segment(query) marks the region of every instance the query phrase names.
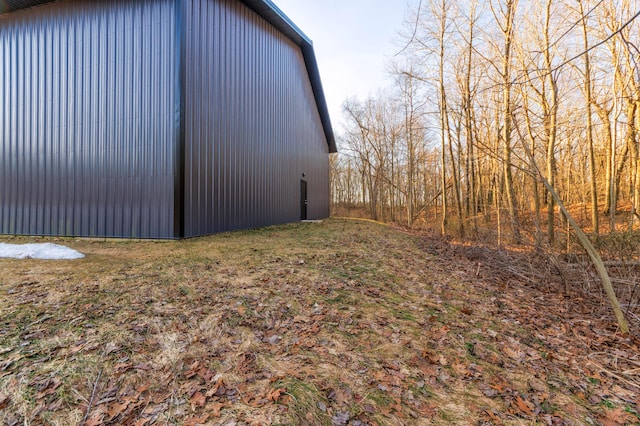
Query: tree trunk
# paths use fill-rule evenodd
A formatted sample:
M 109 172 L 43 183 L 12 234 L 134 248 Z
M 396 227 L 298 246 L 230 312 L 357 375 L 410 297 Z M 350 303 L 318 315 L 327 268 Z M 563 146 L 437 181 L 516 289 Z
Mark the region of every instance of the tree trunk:
M 440 122 L 441 144 L 442 154 L 441 152 L 442 196 L 442 219 L 441 230 L 443 235 L 446 235 L 447 217 L 447 181 L 446 172 L 447 166 L 446 159 L 447 141 L 451 142 L 451 135 L 449 123 L 447 99 L 444 79 L 445 51 L 445 40 L 447 17 L 447 4 L 446 0 L 442 0 L 440 7 L 440 17 L 438 37 L 439 60 L 438 64 L 439 70 L 439 92 Z M 451 158 L 452 163 L 455 160 Z
M 547 138 L 547 158 L 546 165 L 547 179 L 552 188 L 556 188 L 556 164 L 555 153 L 557 133 L 557 120 L 558 102 L 557 83 L 551 65 L 551 47 L 549 35 L 550 30 L 551 6 L 552 0 L 547 0 L 544 30 L 545 44 L 545 77 L 549 83 L 550 99 L 546 98 L 547 94 L 543 93 L 545 109 L 545 131 Z M 555 201 L 553 197 L 549 197 L 547 216 L 547 230 L 549 243 L 552 247 L 555 239 Z
M 449 155 L 451 159 L 453 183 L 454 183 L 454 195 L 455 195 L 458 231 L 459 236 L 464 236 L 464 228 L 462 208 L 460 189 L 460 176 L 459 171 L 456 166 L 459 165 L 459 161 L 456 162 L 456 158 L 454 154 L 452 138 L 449 136 L 448 150 L 449 148 Z M 458 141 L 460 136 L 459 125 L 456 129 Z
M 585 53 L 583 56 L 585 69 L 584 70 L 585 81 L 584 81 L 587 115 L 587 140 L 589 161 L 591 204 L 591 220 L 593 231 L 595 235 L 599 235 L 598 191 L 597 193 L 596 166 L 595 153 L 593 137 L 592 106 L 592 94 L 591 68 L 587 27 L 587 18 L 585 15 L 582 0 L 578 0 L 579 7 L 582 20 L 583 46 Z
M 502 139 L 503 168 L 505 191 L 506 191 L 509 216 L 512 231 L 516 244 L 521 242 L 520 226 L 518 215 L 517 204 L 513 180 L 512 165 L 512 108 L 511 93 L 512 89 L 511 74 L 511 57 L 514 28 L 515 11 L 517 4 L 517 0 L 507 0 L 504 26 L 502 28 L 505 40 L 502 61 L 502 110 L 503 116 Z
M 615 192 L 614 188 L 615 144 L 613 137 L 611 126 L 611 118 L 610 120 L 611 109 L 595 103 L 596 111 L 602 123 L 603 132 L 603 144 L 605 148 L 605 192 L 604 213 L 609 215 L 612 210 L 615 211 L 615 204 L 614 199 Z

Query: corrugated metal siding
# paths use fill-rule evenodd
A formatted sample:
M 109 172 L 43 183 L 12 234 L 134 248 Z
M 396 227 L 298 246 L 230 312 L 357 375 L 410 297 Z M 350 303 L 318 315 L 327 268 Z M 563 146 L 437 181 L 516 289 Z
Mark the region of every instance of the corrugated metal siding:
M 174 15 L 174 1 L 139 2 L 119 1 L 82 2 L 64 1 L 0 16 L 0 233 L 13 234 L 167 238 L 174 236 L 173 191 L 175 169 L 176 111 Z
M 328 217 L 329 201 L 328 146 L 300 48 L 246 6 L 235 0 L 186 0 L 185 5 L 185 178 L 185 237 L 236 229 L 296 221 L 300 219 L 300 183 L 303 173 L 308 184 L 308 218 Z

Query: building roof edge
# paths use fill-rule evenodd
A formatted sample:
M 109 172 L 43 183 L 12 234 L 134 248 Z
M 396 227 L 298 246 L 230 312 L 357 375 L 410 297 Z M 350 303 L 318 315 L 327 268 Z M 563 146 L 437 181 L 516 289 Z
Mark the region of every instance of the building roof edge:
M 246 5 L 257 13 L 301 48 L 301 49 L 320 116 L 324 131 L 329 147 L 329 152 L 333 153 L 337 152 L 337 148 L 326 100 L 321 80 L 317 61 L 312 41 L 270 0 L 240 0 Z

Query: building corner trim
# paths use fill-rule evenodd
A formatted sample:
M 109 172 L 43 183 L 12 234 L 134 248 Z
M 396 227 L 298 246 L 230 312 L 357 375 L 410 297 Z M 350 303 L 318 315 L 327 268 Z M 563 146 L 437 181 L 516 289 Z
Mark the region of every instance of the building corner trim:
M 175 131 L 174 152 L 174 221 L 173 237 L 177 239 L 185 238 L 185 210 L 184 199 L 185 177 L 185 60 L 185 24 L 184 1 L 190 0 L 174 0 L 175 13 L 174 34 L 174 46 L 175 100 L 174 133 Z

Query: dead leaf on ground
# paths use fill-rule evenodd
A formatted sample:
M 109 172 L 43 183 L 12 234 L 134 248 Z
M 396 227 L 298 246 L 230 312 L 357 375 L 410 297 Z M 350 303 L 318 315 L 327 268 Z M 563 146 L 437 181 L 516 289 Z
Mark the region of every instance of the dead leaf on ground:
M 601 420 L 604 426 L 623 426 L 628 424 L 632 424 L 635 420 L 631 414 L 625 411 L 621 406 L 617 408 L 612 410 L 606 410 L 605 415 Z
M 206 403 L 206 398 L 200 391 L 196 391 L 190 399 L 189 401 L 192 409 L 195 412 L 196 408 L 204 406 Z
M 121 414 L 126 411 L 129 405 L 130 405 L 130 401 L 126 401 L 122 403 L 115 403 L 110 406 L 107 411 L 107 413 L 109 417 L 109 421 L 113 421 L 116 418 Z
M 85 421 L 84 426 L 97 426 L 104 425 L 104 417 L 105 417 L 104 413 L 96 413 L 91 416 Z
M 224 379 L 221 375 L 212 379 L 215 380 L 215 381 L 214 385 L 205 393 L 206 397 L 211 397 L 215 395 L 221 396 L 226 390 Z
M 194 426 L 203 424 L 208 420 L 209 416 L 209 414 L 203 414 L 205 415 L 191 417 L 185 420 L 184 425 L 185 426 Z
M 56 378 L 52 378 L 46 381 L 42 386 L 40 391 L 35 395 L 36 399 L 41 399 L 56 392 L 56 390 L 62 383 L 60 379 Z
M 267 399 L 274 402 L 277 402 L 286 391 L 286 389 L 284 388 L 278 388 L 276 389 L 271 389 L 267 395 Z
M 515 401 L 517 407 L 520 411 L 528 416 L 534 416 L 534 413 L 535 407 L 531 402 L 527 401 L 524 399 L 519 395 L 517 395 Z
M 221 410 L 224 408 L 229 407 L 230 403 L 223 403 L 216 401 L 213 402 L 208 404 L 207 403 L 206 410 L 211 415 L 216 418 L 219 418 L 221 414 Z
M 345 390 L 341 389 L 331 389 L 328 395 L 328 400 L 333 401 L 339 405 L 347 404 L 350 403 L 353 398 L 353 392 L 349 389 Z
M 11 398 L 9 396 L 5 395 L 0 395 L 0 410 L 2 410 L 6 408 L 9 404 L 11 402 Z
M 151 418 L 139 418 L 134 422 L 134 426 L 144 426 L 151 421 Z
M 503 424 L 502 419 L 491 409 L 489 409 L 484 412 L 495 425 L 501 425 Z
M 503 353 L 507 355 L 510 358 L 514 360 L 520 361 L 525 357 L 525 353 L 524 352 L 517 348 L 512 348 L 508 346 L 504 346 L 503 349 Z

